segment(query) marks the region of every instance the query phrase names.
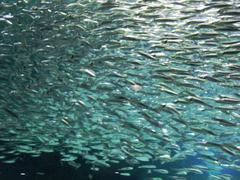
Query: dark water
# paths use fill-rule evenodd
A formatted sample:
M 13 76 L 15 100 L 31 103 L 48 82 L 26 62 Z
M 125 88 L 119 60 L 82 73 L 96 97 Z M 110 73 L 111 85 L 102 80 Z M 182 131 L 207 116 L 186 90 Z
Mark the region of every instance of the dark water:
M 6 164 L 1 164 L 1 172 L 0 170 L 1 179 L 8 180 L 16 179 L 23 180 L 36 180 L 40 179 L 53 180 L 57 179 L 58 180 L 68 180 L 95 179 L 95 180 L 102 179 L 130 180 L 144 180 L 151 179 L 152 175 L 148 175 L 147 171 L 141 170 L 134 170 L 131 177 L 126 177 L 115 174 L 114 172 L 121 167 L 127 166 L 123 163 L 116 165 L 109 168 L 102 169 L 101 172 L 94 172 L 90 170 L 91 166 L 86 164 L 83 159 L 79 159 L 77 162 L 81 163 L 82 166 L 78 169 L 68 165 L 67 163 L 59 163 L 60 159 L 60 156 L 52 153 L 53 154 L 44 154 L 39 158 L 32 158 L 26 155 L 24 156 L 20 156 L 16 163 L 8 165 Z M 198 161 L 196 158 L 188 158 L 182 162 L 172 163 L 164 167 L 167 169 L 178 167 L 185 167 L 187 164 Z M 189 174 L 187 178 L 190 179 L 207 179 L 208 174 L 199 175 Z M 164 179 L 168 177 L 160 176 Z
M 127 166 L 127 164 L 123 162 L 117 165 L 114 165 L 110 168 L 104 168 L 99 172 L 95 172 L 91 170 L 91 165 L 87 164 L 84 160 L 80 158 L 76 161 L 82 165 L 78 169 L 66 163 L 60 163 L 60 155 L 52 153 L 44 153 L 38 158 L 33 158 L 27 155 L 19 156 L 17 162 L 14 164 L 6 164 L 2 163 L 0 164 L 1 168 L 0 173 L 1 180 L 12 180 L 16 179 L 21 180 L 76 180 L 88 179 L 99 180 L 105 179 L 108 180 L 112 179 L 117 180 L 149 180 L 153 177 L 157 177 L 157 175 L 153 175 L 144 170 L 138 169 L 133 171 L 131 177 L 126 177 L 118 175 L 113 172 L 117 171 L 121 167 Z M 183 161 L 171 163 L 167 165 L 160 165 L 161 168 L 168 169 L 184 167 L 188 166 L 191 164 L 205 164 L 196 157 L 190 157 L 192 158 L 187 158 Z M 200 180 L 209 179 L 209 175 L 206 171 L 206 173 L 200 175 L 192 173 L 188 174 L 186 178 L 190 180 Z M 233 180 L 238 180 L 240 176 L 240 172 L 234 171 L 227 168 L 218 173 L 222 174 L 231 174 Z M 161 175 L 161 179 L 168 179 L 168 176 Z M 156 161 L 154 164 L 159 165 Z

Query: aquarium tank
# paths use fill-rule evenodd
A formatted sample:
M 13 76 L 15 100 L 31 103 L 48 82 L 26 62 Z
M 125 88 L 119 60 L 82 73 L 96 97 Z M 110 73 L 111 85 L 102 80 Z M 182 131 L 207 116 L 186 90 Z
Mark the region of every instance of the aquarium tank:
M 0 0 L 0 180 L 240 180 L 240 0 L 64 0 Z

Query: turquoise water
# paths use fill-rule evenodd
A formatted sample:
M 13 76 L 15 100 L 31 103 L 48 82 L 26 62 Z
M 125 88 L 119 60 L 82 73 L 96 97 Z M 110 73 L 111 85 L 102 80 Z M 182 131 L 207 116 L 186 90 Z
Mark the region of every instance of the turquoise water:
M 42 154 L 57 155 L 55 166 L 64 171 L 61 167 L 72 168 L 76 172 L 82 173 L 81 168 L 86 169 L 89 179 L 112 179 L 105 173 L 114 175 L 114 178 L 133 179 L 238 179 L 239 171 L 240 131 L 239 127 L 240 111 L 240 66 L 239 59 L 240 37 L 239 31 L 240 23 L 239 1 L 148 1 L 113 1 L 84 0 L 80 1 L 33 1 L 29 0 L 17 1 L 4 1 L 0 3 L 0 126 L 0 159 L 6 169 L 1 172 L 5 178 L 12 178 L 7 172 L 16 173 L 15 167 L 25 166 L 20 162 L 36 161 L 42 158 Z M 43 178 L 50 177 L 50 173 L 40 172 Z M 36 168 L 32 174 L 32 178 L 39 171 Z M 28 166 L 22 170 L 31 172 Z M 27 174 L 17 175 L 28 178 Z

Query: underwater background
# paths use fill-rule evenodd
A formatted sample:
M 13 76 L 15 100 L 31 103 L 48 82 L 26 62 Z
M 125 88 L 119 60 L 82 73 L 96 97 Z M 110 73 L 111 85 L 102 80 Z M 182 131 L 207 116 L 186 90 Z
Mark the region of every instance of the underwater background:
M 0 180 L 67 180 L 90 179 L 103 180 L 107 179 L 124 180 L 236 180 L 240 179 L 240 0 L 220 0 L 61 0 L 0 0 Z

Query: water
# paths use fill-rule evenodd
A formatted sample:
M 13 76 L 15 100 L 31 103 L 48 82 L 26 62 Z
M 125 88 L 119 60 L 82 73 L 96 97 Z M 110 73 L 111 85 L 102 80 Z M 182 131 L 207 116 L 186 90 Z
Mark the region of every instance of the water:
M 31 158 L 27 156 L 22 156 L 19 160 L 17 164 L 11 165 L 1 164 L 1 178 L 5 180 L 6 179 L 19 179 L 23 180 L 30 179 L 68 179 L 72 180 L 79 179 L 89 179 L 89 177 L 93 177 L 90 179 L 117 179 L 121 180 L 121 179 L 125 180 L 132 179 L 150 179 L 151 175 L 147 171 L 141 170 L 135 170 L 131 176 L 132 177 L 127 177 L 116 175 L 114 172 L 120 167 L 127 165 L 123 163 L 122 164 L 105 169 L 102 169 L 101 172 L 94 172 L 89 169 L 91 168 L 89 165 L 85 164 L 83 159 L 79 159 L 78 162 L 81 162 L 82 165 L 83 166 L 76 170 L 75 168 L 64 163 L 59 163 L 59 155 L 51 153 L 53 154 L 44 154 L 39 158 Z M 196 159 L 189 159 L 184 162 L 179 162 L 174 164 L 170 164 L 167 169 L 174 167 L 180 166 L 184 167 L 187 163 L 191 163 L 192 161 L 196 161 Z M 207 179 L 207 174 L 200 175 L 190 174 L 187 179 Z
M 3 0 L 0 4 L 0 126 L 0 160 L 1 164 L 0 179 L 62 179 L 135 179 L 140 180 L 155 179 L 239 179 L 240 126 L 240 95 L 239 91 L 240 69 L 239 59 L 240 37 L 239 31 L 240 23 L 239 1 L 192 1 L 188 0 L 178 1 L 132 1 L 122 0 L 103 1 L 97 0 L 67 1 L 60 0 L 50 1 L 35 1 L 31 0 L 15 1 Z

